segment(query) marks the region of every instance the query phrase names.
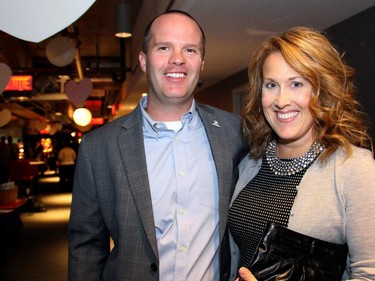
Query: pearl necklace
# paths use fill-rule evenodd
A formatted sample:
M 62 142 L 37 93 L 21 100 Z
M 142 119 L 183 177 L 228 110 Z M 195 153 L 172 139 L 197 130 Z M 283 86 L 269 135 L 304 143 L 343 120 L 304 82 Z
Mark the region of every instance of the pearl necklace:
M 324 149 L 324 145 L 323 145 L 315 141 L 310 148 L 302 157 L 285 160 L 282 160 L 276 156 L 276 147 L 277 145 L 275 139 L 269 143 L 269 144 L 266 150 L 266 159 L 270 167 L 274 174 L 280 176 L 293 175 L 301 171 L 305 168 L 309 166 L 319 155 Z

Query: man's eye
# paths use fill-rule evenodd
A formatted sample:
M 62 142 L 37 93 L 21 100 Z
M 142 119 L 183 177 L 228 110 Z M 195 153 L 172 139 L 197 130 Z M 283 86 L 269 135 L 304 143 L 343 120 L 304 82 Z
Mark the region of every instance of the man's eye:
M 185 50 L 189 53 L 197 53 L 197 50 L 195 49 L 190 48 Z

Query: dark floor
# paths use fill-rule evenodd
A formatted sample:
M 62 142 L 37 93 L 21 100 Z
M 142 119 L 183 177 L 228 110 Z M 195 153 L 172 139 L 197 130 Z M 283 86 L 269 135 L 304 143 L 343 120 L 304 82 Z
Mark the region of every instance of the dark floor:
M 58 190 L 56 182 L 53 177 L 46 182 L 39 183 L 39 194 L 35 198 L 37 207 L 42 206 L 46 210 L 40 209 L 36 212 L 23 212 L 21 215 L 23 226 L 19 233 L 19 237 L 13 242 L 8 244 L 6 251 L 6 259 L 0 264 L 0 280 L 5 281 L 67 281 L 67 228 L 70 210 L 71 198 L 71 193 L 62 193 Z

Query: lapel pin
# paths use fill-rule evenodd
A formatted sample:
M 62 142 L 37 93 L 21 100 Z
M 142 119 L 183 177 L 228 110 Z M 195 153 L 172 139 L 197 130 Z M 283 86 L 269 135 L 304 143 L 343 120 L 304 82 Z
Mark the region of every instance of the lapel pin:
M 220 126 L 217 120 L 214 120 L 212 123 L 213 126 L 221 128 L 220 127 Z

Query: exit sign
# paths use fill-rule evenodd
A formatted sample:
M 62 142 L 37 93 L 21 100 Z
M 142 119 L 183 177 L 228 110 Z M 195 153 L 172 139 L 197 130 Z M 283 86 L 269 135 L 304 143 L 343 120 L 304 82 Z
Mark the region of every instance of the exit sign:
M 32 89 L 32 76 L 30 75 L 13 75 L 15 76 L 11 76 L 9 81 L 4 91 L 31 91 Z

